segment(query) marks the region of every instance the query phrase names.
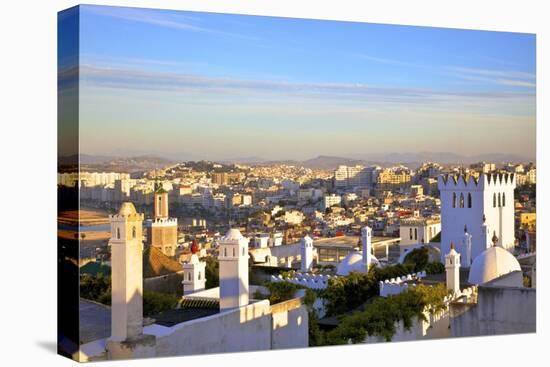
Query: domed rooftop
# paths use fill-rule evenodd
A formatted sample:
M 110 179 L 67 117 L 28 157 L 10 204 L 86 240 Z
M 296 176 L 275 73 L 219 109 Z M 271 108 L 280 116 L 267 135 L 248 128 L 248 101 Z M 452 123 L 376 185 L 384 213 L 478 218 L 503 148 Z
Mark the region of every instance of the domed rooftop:
M 126 215 L 136 214 L 136 210 L 134 205 L 130 202 L 124 202 L 121 206 L 118 213 L 119 215 L 123 215 L 128 216 Z
M 357 272 L 366 273 L 367 271 L 366 267 L 363 264 L 363 257 L 361 252 L 357 251 L 353 251 L 348 254 L 339 264 L 337 268 L 337 275 L 348 275 L 352 272 Z M 379 265 L 379 262 L 373 254 L 371 257 L 371 265 Z
M 244 238 L 239 230 L 235 228 L 230 228 L 223 238 L 224 241 L 231 241 L 240 240 Z
M 476 257 L 471 265 L 468 282 L 472 284 L 482 284 L 514 271 L 521 271 L 520 265 L 516 258 L 509 252 L 501 247 L 494 246 L 489 248 Z

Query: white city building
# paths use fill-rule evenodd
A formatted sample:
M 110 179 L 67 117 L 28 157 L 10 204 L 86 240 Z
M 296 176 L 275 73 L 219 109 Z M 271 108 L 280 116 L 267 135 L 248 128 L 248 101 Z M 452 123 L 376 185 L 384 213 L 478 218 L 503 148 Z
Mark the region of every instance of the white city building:
M 492 239 L 496 239 L 496 244 L 504 249 L 512 251 L 515 245 L 514 226 L 514 190 L 516 186 L 515 175 L 511 173 L 493 174 L 483 173 L 478 177 L 458 175 L 440 176 L 438 182 L 438 186 L 441 196 L 441 246 L 442 262 L 445 260 L 443 255 L 449 253 L 451 242 L 455 243 L 455 250 L 460 253 L 463 267 L 470 267 L 469 262 L 491 246 Z M 464 238 L 465 227 L 471 238 L 471 254 L 467 254 L 466 242 Z

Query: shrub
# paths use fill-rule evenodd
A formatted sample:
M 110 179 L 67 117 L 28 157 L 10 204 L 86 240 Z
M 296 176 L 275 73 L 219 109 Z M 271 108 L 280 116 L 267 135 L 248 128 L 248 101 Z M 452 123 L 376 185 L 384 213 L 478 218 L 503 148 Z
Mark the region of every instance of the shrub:
M 427 274 L 440 274 L 445 272 L 445 265 L 439 262 L 431 262 L 427 264 L 425 269 Z
M 382 336 L 387 342 L 391 340 L 396 331 L 396 323 L 401 320 L 406 330 L 410 330 L 413 324 L 414 319 L 425 320 L 424 311 L 434 313 L 445 309 L 443 298 L 449 293 L 443 285 L 439 284 L 435 286 L 428 286 L 420 285 L 398 295 L 385 298 L 381 297 L 377 298 L 361 312 L 357 312 L 343 317 L 336 328 L 320 337 L 324 344 L 332 345 L 364 342 L 368 336 Z
M 172 294 L 163 293 L 146 291 L 143 295 L 143 312 L 144 316 L 149 317 L 158 314 L 162 312 L 173 308 L 176 306 L 179 299 L 176 295 Z
M 404 259 L 403 264 L 407 265 L 409 264 L 414 266 L 414 272 L 418 272 L 424 270 L 429 261 L 428 249 L 426 247 L 422 247 L 413 250 L 406 255 Z

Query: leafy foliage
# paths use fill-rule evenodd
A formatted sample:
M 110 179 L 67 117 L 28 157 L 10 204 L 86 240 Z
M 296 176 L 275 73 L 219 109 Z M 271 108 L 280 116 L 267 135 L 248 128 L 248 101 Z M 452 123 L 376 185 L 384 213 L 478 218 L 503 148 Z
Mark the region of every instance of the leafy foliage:
M 364 342 L 368 336 L 382 336 L 387 342 L 391 340 L 396 331 L 397 322 L 402 321 L 406 331 L 411 329 L 414 319 L 425 320 L 424 310 L 430 313 L 440 312 L 446 308 L 443 299 L 447 294 L 446 288 L 441 284 L 433 287 L 420 285 L 398 295 L 385 298 L 381 297 L 375 299 L 364 311 L 351 314 L 342 318 L 338 327 L 315 338 L 322 341 L 324 345 L 332 345 Z
M 179 299 L 175 294 L 170 294 L 157 292 L 153 292 L 145 291 L 143 297 L 143 315 L 147 317 L 155 315 L 167 310 L 175 307 Z
M 375 267 L 371 268 L 367 274 L 355 272 L 350 273 L 348 276 L 335 278 L 329 280 L 328 287 L 321 292 L 321 297 L 325 299 L 325 303 L 328 316 L 336 315 L 351 311 L 364 303 L 369 299 L 379 294 L 379 281 L 408 274 L 414 271 L 414 265 L 408 264 L 409 265 L 397 264 L 398 265 L 389 266 L 382 268 Z
M 106 305 L 111 305 L 111 278 L 100 273 L 96 276 L 85 274 L 80 277 L 80 297 L 97 302 Z M 143 295 L 143 310 L 144 316 L 149 316 L 154 315 L 171 308 L 175 307 L 179 299 L 175 294 L 170 294 L 145 291 Z
M 103 273 L 99 273 L 95 276 L 89 274 L 85 274 L 81 275 L 80 280 L 80 297 L 107 305 L 111 304 L 110 296 L 111 294 L 111 279 L 109 276 L 105 276 Z
M 217 258 L 213 256 L 208 256 L 210 257 L 201 258 L 201 261 L 204 261 L 206 263 L 205 270 L 206 281 L 205 288 L 207 289 L 214 288 L 219 286 L 219 262 Z
M 420 247 L 422 248 L 417 248 L 408 253 L 405 257 L 403 262 L 405 265 L 412 264 L 414 267 L 414 272 L 418 272 L 424 270 L 429 261 L 428 248 L 426 247 Z
M 431 262 L 427 264 L 425 269 L 427 274 L 440 274 L 444 272 L 445 272 L 445 265 L 439 262 Z

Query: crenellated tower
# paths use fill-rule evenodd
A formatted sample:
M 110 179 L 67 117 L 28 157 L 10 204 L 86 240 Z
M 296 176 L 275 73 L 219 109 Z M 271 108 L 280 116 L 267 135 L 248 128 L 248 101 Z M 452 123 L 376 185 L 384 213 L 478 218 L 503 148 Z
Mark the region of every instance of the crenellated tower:
M 441 197 L 441 223 L 442 227 L 441 246 L 442 262 L 444 262 L 444 254 L 450 253 L 450 242 L 458 244 L 454 249 L 460 253 L 463 267 L 470 267 L 469 261 L 472 261 L 490 245 L 487 240 L 487 233 L 496 233 L 499 240 L 498 245 L 512 252 L 515 243 L 514 228 L 514 190 L 516 186 L 516 179 L 514 173 L 483 173 L 478 177 L 463 175 L 441 175 L 438 180 L 438 186 Z M 468 228 L 468 237 L 464 231 L 464 227 Z M 469 253 L 467 246 L 471 246 L 471 255 Z

